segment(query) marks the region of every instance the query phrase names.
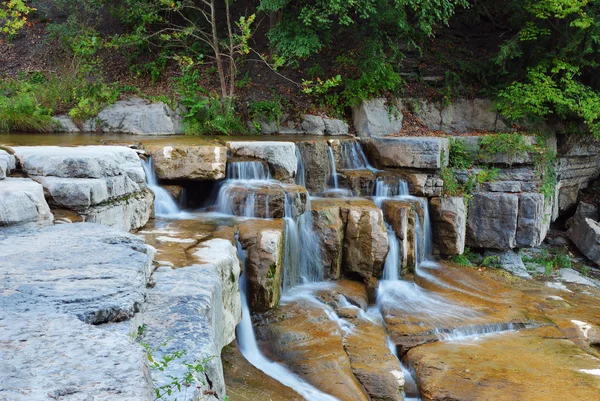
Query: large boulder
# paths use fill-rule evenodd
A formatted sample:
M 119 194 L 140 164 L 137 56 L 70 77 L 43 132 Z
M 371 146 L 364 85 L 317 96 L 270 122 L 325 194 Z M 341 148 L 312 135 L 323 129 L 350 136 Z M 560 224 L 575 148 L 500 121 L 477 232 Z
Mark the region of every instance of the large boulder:
M 104 109 L 94 118 L 86 122 L 83 130 L 96 131 L 125 133 L 141 135 L 162 135 L 179 134 L 183 132 L 180 117 L 163 102 L 150 103 L 143 99 L 134 97 L 129 99 L 115 102 L 114 104 Z
M 402 114 L 400 111 L 401 107 L 399 101 L 394 101 L 393 104 L 388 104 L 387 100 L 383 98 L 377 98 L 369 100 L 364 100 L 357 106 L 353 106 L 353 116 L 354 126 L 360 137 L 382 137 L 390 134 L 399 133 L 402 129 Z
M 600 265 L 600 223 L 597 221 L 598 217 L 598 212 L 595 206 L 581 202 L 579 205 L 575 215 L 568 221 L 569 228 L 567 234 L 580 251 L 591 260 L 598 265 Z
M 433 237 L 436 249 L 443 255 L 459 255 L 464 252 L 466 232 L 466 208 L 464 198 L 460 197 L 455 197 L 439 198 L 432 198 L 430 202 L 431 210 L 431 218 Z
M 515 247 L 519 208 L 519 198 L 517 194 L 494 193 L 475 193 L 469 204 L 467 224 L 467 244 L 474 247 L 501 249 L 511 249 Z
M 369 138 L 362 140 L 365 146 L 370 159 L 378 168 L 406 168 L 429 169 L 439 169 L 447 165 L 449 157 L 449 142 L 447 138 L 431 137 L 396 137 L 392 138 Z
M 10 172 L 15 169 L 15 156 L 9 153 L 4 150 L 0 149 L 0 180 L 5 179 Z
M 100 225 L 85 223 L 75 223 L 50 226 L 41 230 L 36 229 L 5 234 L 0 233 L 0 310 L 17 312 L 38 311 L 46 313 L 60 312 L 72 315 L 87 323 L 96 324 L 129 319 L 138 311 L 146 296 L 146 286 L 151 272 L 154 249 L 145 245 L 139 237 Z
M 387 231 L 384 224 L 382 211 L 372 202 L 368 200 L 357 198 L 346 199 L 342 198 L 327 198 L 325 199 L 313 199 L 311 203 L 316 232 L 321 239 L 321 245 L 324 272 L 329 272 L 330 278 L 340 278 L 340 273 L 353 277 L 359 277 L 363 279 L 380 278 L 388 249 L 388 242 Z
M 284 181 L 292 182 L 296 176 L 298 163 L 296 148 L 294 142 L 259 141 L 253 142 L 250 141 L 246 142 L 228 142 L 227 145 L 231 152 L 237 156 L 258 158 L 266 161 L 274 178 Z
M 147 401 L 153 399 L 155 395 L 148 365 L 148 358 L 142 347 L 134 343 L 131 337 L 126 334 L 107 330 L 102 326 L 89 325 L 72 316 L 54 313 L 45 310 L 18 313 L 1 309 L 0 314 L 0 357 L 2 361 L 0 372 L 0 399 L 16 401 L 35 401 L 58 400 L 70 401 L 83 400 L 104 400 Z
M 129 230 L 143 226 L 151 216 L 154 196 L 146 187 L 145 174 L 139 158 L 134 150 L 118 146 L 93 146 L 71 147 L 39 146 L 41 147 L 15 147 L 14 151 L 24 173 L 34 180 L 42 184 L 49 204 L 55 208 L 73 210 L 87 221 L 103 224 Z
M 166 146 L 156 145 L 148 145 L 144 146 L 145 150 L 149 152 L 152 157 L 152 162 L 155 173 L 159 179 L 170 180 L 219 180 L 225 178 L 227 155 L 227 149 L 223 146 L 211 144 L 204 145 L 193 145 L 189 146 L 181 145 Z
M 53 220 L 53 216 L 47 203 L 44 197 L 44 191 L 42 186 L 34 181 L 24 178 L 8 178 L 0 181 L 0 226 L 7 226 L 27 224 L 35 224 L 41 226 L 51 224 Z
M 284 220 L 264 220 L 246 220 L 241 222 L 239 226 L 239 240 L 246 253 L 245 268 L 245 275 L 248 285 L 247 295 L 250 309 L 255 312 L 263 312 L 272 308 L 278 304 L 281 295 L 284 255 L 284 242 L 285 225 Z

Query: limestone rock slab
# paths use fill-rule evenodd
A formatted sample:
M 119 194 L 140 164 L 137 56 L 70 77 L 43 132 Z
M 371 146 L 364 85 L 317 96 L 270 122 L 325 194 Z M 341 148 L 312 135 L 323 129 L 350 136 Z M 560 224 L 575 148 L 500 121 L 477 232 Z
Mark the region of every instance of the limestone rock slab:
M 7 234 L 0 233 L 0 306 L 4 311 L 25 312 L 30 310 L 43 311 L 47 313 L 60 312 L 76 316 L 85 323 L 98 324 L 116 320 L 124 320 L 133 316 L 145 299 L 147 282 L 151 271 L 154 249 L 145 245 L 139 237 L 101 225 L 85 223 L 76 223 L 51 226 L 40 230 L 35 229 Z
M 15 157 L 9 153 L 4 150 L 0 149 L 0 180 L 5 179 L 11 171 L 15 169 Z
M 464 198 L 460 197 L 438 198 L 432 198 L 430 202 L 433 238 L 435 244 L 440 253 L 446 255 L 459 255 L 464 252 L 466 233 L 466 210 Z
M 53 220 L 53 216 L 47 203 L 44 197 L 44 191 L 42 186 L 34 181 L 24 178 L 7 178 L 0 181 L 0 226 L 8 226 L 26 224 L 35 224 L 41 226 L 51 224 Z
M 158 178 L 168 180 L 219 180 L 225 178 L 227 157 L 227 151 L 226 147 L 218 145 L 211 145 L 185 146 L 181 145 L 167 146 L 146 145 L 145 148 L 151 155 L 154 169 Z
M 140 135 L 162 135 L 179 134 L 183 132 L 180 117 L 163 102 L 149 103 L 143 99 L 134 97 L 129 99 L 115 102 L 114 104 L 102 110 L 97 117 L 85 123 L 91 131 L 126 133 Z
M 360 137 L 382 137 L 391 134 L 400 132 L 402 129 L 402 115 L 400 111 L 400 104 L 396 100 L 392 106 L 398 112 L 393 112 L 387 102 L 385 98 L 374 98 L 376 99 L 364 100 L 357 106 L 353 106 L 353 118 L 354 126 Z
M 370 159 L 377 167 L 398 168 L 437 169 L 447 165 L 449 156 L 449 142 L 447 138 L 429 137 L 397 137 L 393 138 L 369 138 L 362 140 Z
M 467 224 L 467 244 L 474 247 L 501 249 L 511 249 L 515 247 L 516 243 L 516 233 L 518 220 L 519 204 L 519 199 L 516 194 L 494 193 L 483 193 L 475 193 L 469 205 Z
M 144 350 L 125 334 L 107 331 L 100 327 L 89 325 L 72 316 L 45 311 L 17 312 L 0 310 L 0 394 L 0 399 L 15 401 L 42 401 L 51 400 L 74 401 L 86 400 L 107 401 L 117 400 L 128 401 L 145 401 L 154 399 L 153 388 L 148 366 L 148 359 Z
M 534 193 L 521 193 L 519 201 L 519 210 L 518 223 L 516 235 L 516 246 L 520 248 L 525 247 L 538 247 L 543 241 L 549 228 L 551 217 L 551 204 L 546 205 L 544 194 Z

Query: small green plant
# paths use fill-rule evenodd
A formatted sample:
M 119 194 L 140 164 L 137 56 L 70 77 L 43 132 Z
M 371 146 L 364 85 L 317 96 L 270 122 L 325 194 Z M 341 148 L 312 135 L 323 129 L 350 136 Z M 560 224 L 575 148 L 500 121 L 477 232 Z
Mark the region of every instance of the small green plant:
M 500 265 L 500 257 L 496 255 L 489 255 L 484 257 L 483 261 L 481 262 L 481 266 L 488 267 L 499 267 Z
M 272 263 L 269 268 L 268 272 L 267 273 L 267 278 L 272 279 L 275 277 L 276 271 L 276 264 L 274 263 Z
M 545 274 L 547 277 L 551 277 L 553 275 L 554 269 L 554 264 L 551 262 L 553 261 L 547 261 L 543 263 Z
M 554 258 L 554 262 L 556 266 L 557 267 L 562 269 L 567 268 L 571 268 L 572 264 L 571 260 L 567 254 L 563 253 L 557 253 Z
M 590 275 L 590 268 L 587 266 L 585 265 L 581 267 L 581 274 L 587 277 L 591 276 Z
M 510 165 L 516 161 L 518 157 L 532 150 L 531 145 L 528 144 L 524 135 L 520 133 L 498 133 L 498 134 L 482 136 L 479 140 L 480 149 L 479 154 L 480 161 L 486 161 L 500 154 L 506 155 L 508 158 L 508 164 Z
M 497 177 L 499 172 L 499 169 L 495 168 L 487 169 L 489 168 L 482 168 L 476 175 L 476 180 L 478 184 L 482 184 L 488 182 L 494 181 Z
M 36 10 L 24 4 L 27 2 L 23 0 L 8 0 L 0 2 L 0 33 L 5 35 L 10 38 L 17 34 L 27 23 L 27 16 L 30 12 Z
M 449 167 L 460 169 L 469 169 L 473 167 L 476 157 L 473 151 L 467 148 L 465 141 L 460 140 L 452 139 L 450 140 L 449 157 Z

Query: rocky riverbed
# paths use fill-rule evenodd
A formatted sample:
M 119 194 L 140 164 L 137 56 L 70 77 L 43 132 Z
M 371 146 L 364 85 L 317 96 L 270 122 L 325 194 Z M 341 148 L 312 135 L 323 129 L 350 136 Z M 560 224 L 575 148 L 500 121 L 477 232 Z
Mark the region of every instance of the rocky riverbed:
M 532 155 L 502 156 L 482 161 L 475 169 L 497 168 L 495 180 L 479 183 L 468 196 L 443 196 L 442 172 L 448 166 L 449 138 L 288 136 L 251 141 L 246 138 L 199 138 L 71 134 L 40 136 L 4 135 L 0 137 L 0 355 L 0 400 L 148 400 L 152 399 L 255 400 L 472 400 L 495 399 L 551 400 L 600 399 L 600 292 L 596 278 L 600 239 L 596 205 L 579 201 L 579 191 L 597 177 L 596 160 L 600 145 L 560 137 L 552 142 L 558 153 L 556 194 L 547 200 Z M 473 171 L 455 171 L 458 178 Z M 380 129 L 365 122 L 365 130 Z

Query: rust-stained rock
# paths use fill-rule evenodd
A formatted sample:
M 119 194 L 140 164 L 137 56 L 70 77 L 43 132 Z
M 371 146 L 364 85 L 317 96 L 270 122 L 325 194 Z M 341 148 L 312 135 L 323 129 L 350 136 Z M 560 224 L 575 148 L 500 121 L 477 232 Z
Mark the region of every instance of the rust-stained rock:
M 281 218 L 286 217 L 286 202 L 289 202 L 289 207 L 290 217 L 295 217 L 304 213 L 305 211 L 308 194 L 305 188 L 298 185 L 273 182 L 236 181 L 228 182 L 224 184 L 219 193 L 219 211 L 225 213 L 239 216 L 263 218 Z
M 248 298 L 250 309 L 255 312 L 262 312 L 272 308 L 278 304 L 281 294 L 283 268 L 285 224 L 283 220 L 257 220 L 243 220 L 239 226 L 239 236 L 242 246 L 246 252 L 246 260 L 245 271 L 248 284 Z
M 376 179 L 376 174 L 373 170 L 339 170 L 338 173 L 339 184 L 341 188 L 348 188 L 354 196 L 368 196 L 372 195 Z

